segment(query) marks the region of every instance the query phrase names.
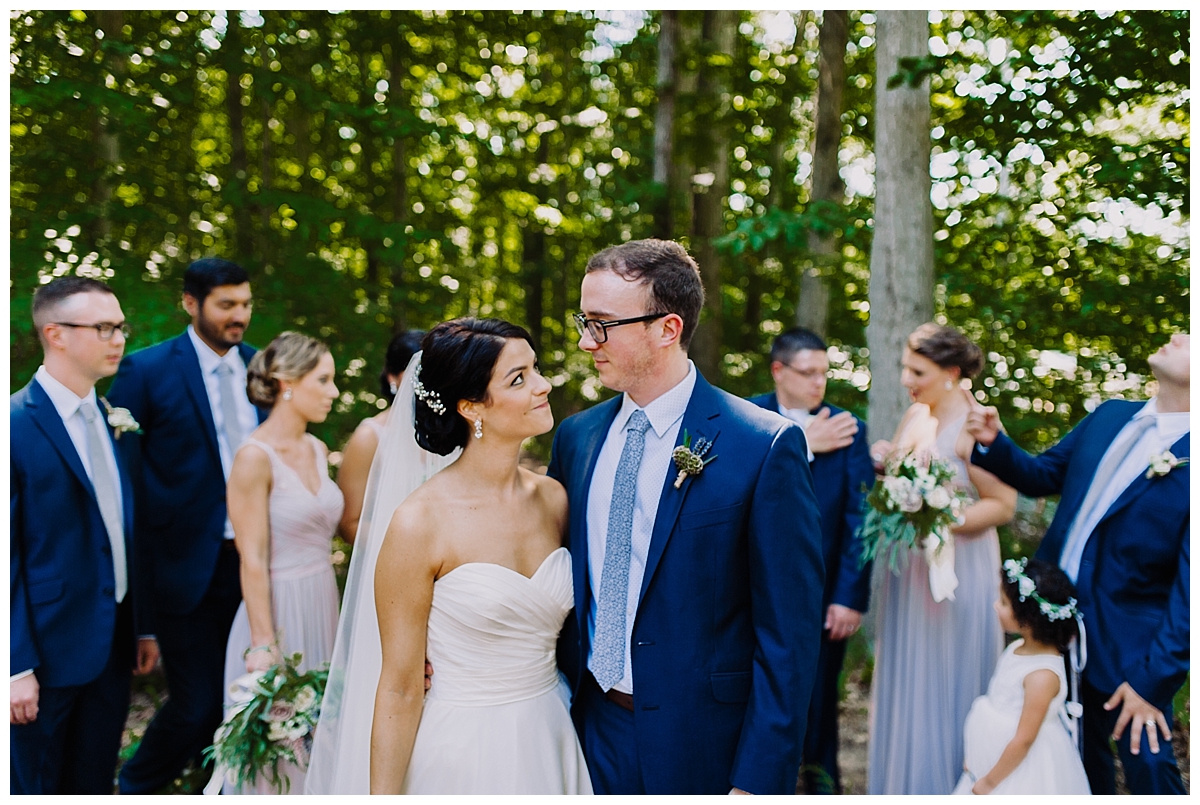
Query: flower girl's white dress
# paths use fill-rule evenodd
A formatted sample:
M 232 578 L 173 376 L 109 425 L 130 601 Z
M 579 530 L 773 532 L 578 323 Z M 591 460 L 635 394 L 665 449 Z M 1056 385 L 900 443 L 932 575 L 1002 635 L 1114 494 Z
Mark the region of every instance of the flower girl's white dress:
M 976 699 L 965 721 L 965 765 L 970 774 L 964 774 L 955 789 L 954 794 L 970 794 L 974 782 L 971 777 L 979 778 L 991 770 L 1016 732 L 1024 701 L 1024 679 L 1031 672 L 1042 669 L 1052 670 L 1059 678 L 1060 688 L 1052 701 L 1034 742 L 1022 763 L 993 790 L 991 794 L 1091 794 L 1080 756 L 1066 725 L 1065 700 L 1068 692 L 1063 657 L 1049 654 L 1017 655 L 1014 650 L 1025 642 L 1017 639 L 1002 655 L 985 694 Z

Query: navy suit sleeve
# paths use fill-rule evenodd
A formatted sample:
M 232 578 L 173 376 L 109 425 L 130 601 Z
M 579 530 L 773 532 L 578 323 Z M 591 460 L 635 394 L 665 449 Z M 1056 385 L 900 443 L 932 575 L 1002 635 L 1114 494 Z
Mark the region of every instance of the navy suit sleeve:
M 14 456 L 10 453 L 10 676 L 39 667 L 40 662 L 33 636 L 34 632 L 23 565 L 25 536 L 23 528 L 22 496 L 21 491 L 22 483 L 20 470 Z
M 860 419 L 859 429 L 852 444 L 845 448 L 844 502 L 838 574 L 830 602 L 844 606 L 859 612 L 867 612 L 870 596 L 871 564 L 860 566 L 863 544 L 856 534 L 863 520 L 866 495 L 874 480 L 874 471 L 869 451 L 866 425 Z
M 1006 434 L 1000 433 L 986 453 L 982 453 L 977 444 L 973 449 L 971 456 L 972 463 L 992 473 L 1001 481 L 1027 496 L 1037 498 L 1061 493 L 1071 457 L 1088 422 L 1087 417 L 1055 445 L 1038 456 L 1031 456 L 1014 443 Z
M 752 793 L 791 793 L 794 788 L 810 695 L 813 688 L 823 620 L 824 565 L 820 521 L 807 460 L 806 444 L 801 429 L 789 424 L 778 433 L 759 474 L 751 503 L 747 534 L 753 627 L 756 641 L 751 691 L 731 776 L 731 785 Z
M 1145 654 L 1134 658 L 1124 669 L 1125 679 L 1139 695 L 1161 710 L 1166 708 L 1182 685 L 1190 669 L 1190 526 L 1185 526 L 1181 541 L 1177 575 L 1169 596 L 1166 617 Z

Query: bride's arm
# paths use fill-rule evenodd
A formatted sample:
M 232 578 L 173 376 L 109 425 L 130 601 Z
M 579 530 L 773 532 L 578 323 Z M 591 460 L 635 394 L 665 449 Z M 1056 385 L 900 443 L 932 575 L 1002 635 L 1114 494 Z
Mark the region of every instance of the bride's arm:
M 370 790 L 372 794 L 400 794 L 407 771 L 421 715 L 425 690 L 424 677 L 427 626 L 436 575 L 431 518 L 424 516 L 420 506 L 410 497 L 394 514 L 381 547 L 375 574 L 375 598 L 382 649 L 382 665 L 375 701 L 371 735 Z

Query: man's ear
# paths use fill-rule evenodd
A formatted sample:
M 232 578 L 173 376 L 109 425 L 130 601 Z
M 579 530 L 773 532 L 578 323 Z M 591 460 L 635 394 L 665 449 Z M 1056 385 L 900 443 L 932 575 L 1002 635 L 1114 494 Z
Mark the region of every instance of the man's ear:
M 778 383 L 781 374 L 783 370 L 783 363 L 780 361 L 772 361 L 770 364 L 770 369 L 771 375 L 776 384 Z
M 41 342 L 46 349 L 66 349 L 66 344 L 63 334 L 63 327 L 52 323 L 47 323 L 42 326 L 40 334 L 41 338 Z
M 182 302 L 184 310 L 193 318 L 197 317 L 200 309 L 200 302 L 195 297 L 185 292 L 182 296 Z
M 670 313 L 661 320 L 663 331 L 662 339 L 665 346 L 673 343 L 682 345 L 683 320 L 678 314 Z

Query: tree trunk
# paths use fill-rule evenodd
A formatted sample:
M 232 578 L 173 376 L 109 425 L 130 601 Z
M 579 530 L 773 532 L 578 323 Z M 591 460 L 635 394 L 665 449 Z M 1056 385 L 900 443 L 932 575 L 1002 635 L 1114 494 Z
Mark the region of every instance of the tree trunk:
M 697 10 L 679 11 L 679 46 L 676 58 L 678 74 L 676 111 L 693 109 L 696 103 L 699 75 L 700 46 L 705 12 Z M 693 148 L 680 149 L 684 133 L 676 122 L 676 130 L 682 135 L 673 144 L 673 176 L 669 185 L 672 196 L 671 207 L 675 216 L 673 222 L 673 232 L 692 233 L 693 221 L 692 177 L 696 173 Z M 690 145 L 696 138 L 700 129 L 694 121 L 686 135 Z M 691 119 L 685 110 L 684 121 Z
M 226 78 L 226 111 L 230 133 L 231 152 L 230 169 L 232 176 L 227 178 L 227 184 L 235 187 L 234 198 L 235 243 L 236 251 L 234 261 L 246 261 L 252 256 L 254 241 L 251 220 L 251 206 L 248 191 L 249 172 L 244 130 L 244 108 L 241 103 L 242 93 L 240 82 L 243 64 L 244 48 L 241 35 L 239 14 L 231 11 L 228 15 L 227 32 L 222 50 L 227 52 L 225 60 Z M 260 192 L 266 188 L 260 185 Z
M 660 30 L 658 44 L 657 88 L 658 104 L 655 121 L 653 180 L 656 192 L 661 194 L 656 200 L 654 214 L 654 228 L 656 237 L 669 240 L 674 236 L 672 171 L 676 101 L 678 75 L 677 54 L 679 35 L 678 11 L 663 10 L 661 14 Z
M 391 183 L 392 222 L 394 226 L 393 242 L 404 236 L 403 228 L 409 218 L 409 206 L 407 191 L 407 148 L 403 137 L 398 133 L 393 137 L 392 148 L 393 176 Z M 393 333 L 399 333 L 407 328 L 407 312 L 404 264 L 410 250 L 405 248 L 402 256 L 391 263 L 391 290 Z M 403 68 L 400 51 L 405 46 L 403 26 L 388 46 L 390 51 L 388 65 L 389 99 L 400 99 L 405 97 L 402 86 Z
M 710 58 L 706 59 L 700 74 L 700 92 L 705 108 L 714 110 L 710 127 L 706 130 L 705 147 L 700 158 L 704 165 L 701 172 L 712 174 L 712 180 L 707 187 L 697 186 L 694 198 L 693 246 L 704 287 L 707 318 L 701 322 L 689 351 L 697 367 L 712 382 L 720 384 L 723 336 L 722 261 L 712 241 L 725 232 L 723 204 L 729 193 L 729 128 L 727 124 L 729 101 L 728 63 L 732 62 L 739 12 L 733 10 L 705 11 L 704 36 Z M 711 56 L 727 56 L 725 63 L 714 65 Z
M 844 199 L 844 187 L 840 177 L 838 152 L 842 134 L 841 114 L 845 75 L 845 59 L 848 37 L 848 12 L 825 10 L 823 15 L 819 39 L 820 56 L 810 203 L 826 201 L 841 205 Z M 811 262 L 801 275 L 800 292 L 796 313 L 796 322 L 825 337 L 827 331 L 830 292 L 828 286 L 830 269 L 840 261 L 840 243 L 838 238 L 810 233 Z
M 876 191 L 869 294 L 870 320 L 867 332 L 872 378 L 869 400 L 869 420 L 874 433 L 885 439 L 895 430 L 909 401 L 900 382 L 900 361 L 906 337 L 915 327 L 933 318 L 933 255 L 930 162 L 930 91 L 928 78 L 916 89 L 905 84 L 888 90 L 887 79 L 899 71 L 899 59 L 927 55 L 929 30 L 926 11 L 879 11 L 876 33 Z
M 114 173 L 120 161 L 120 144 L 118 135 L 104 113 L 98 112 L 95 119 L 94 134 L 96 147 L 97 171 L 92 194 L 94 203 L 98 211 L 92 231 L 94 242 L 97 246 L 109 238 L 112 227 L 110 213 L 112 190 L 110 178 Z M 104 42 L 112 42 L 123 34 L 123 11 L 98 11 L 98 26 L 104 32 Z M 111 50 L 105 58 L 106 65 L 110 70 L 120 92 L 127 70 L 127 64 L 124 57 Z

